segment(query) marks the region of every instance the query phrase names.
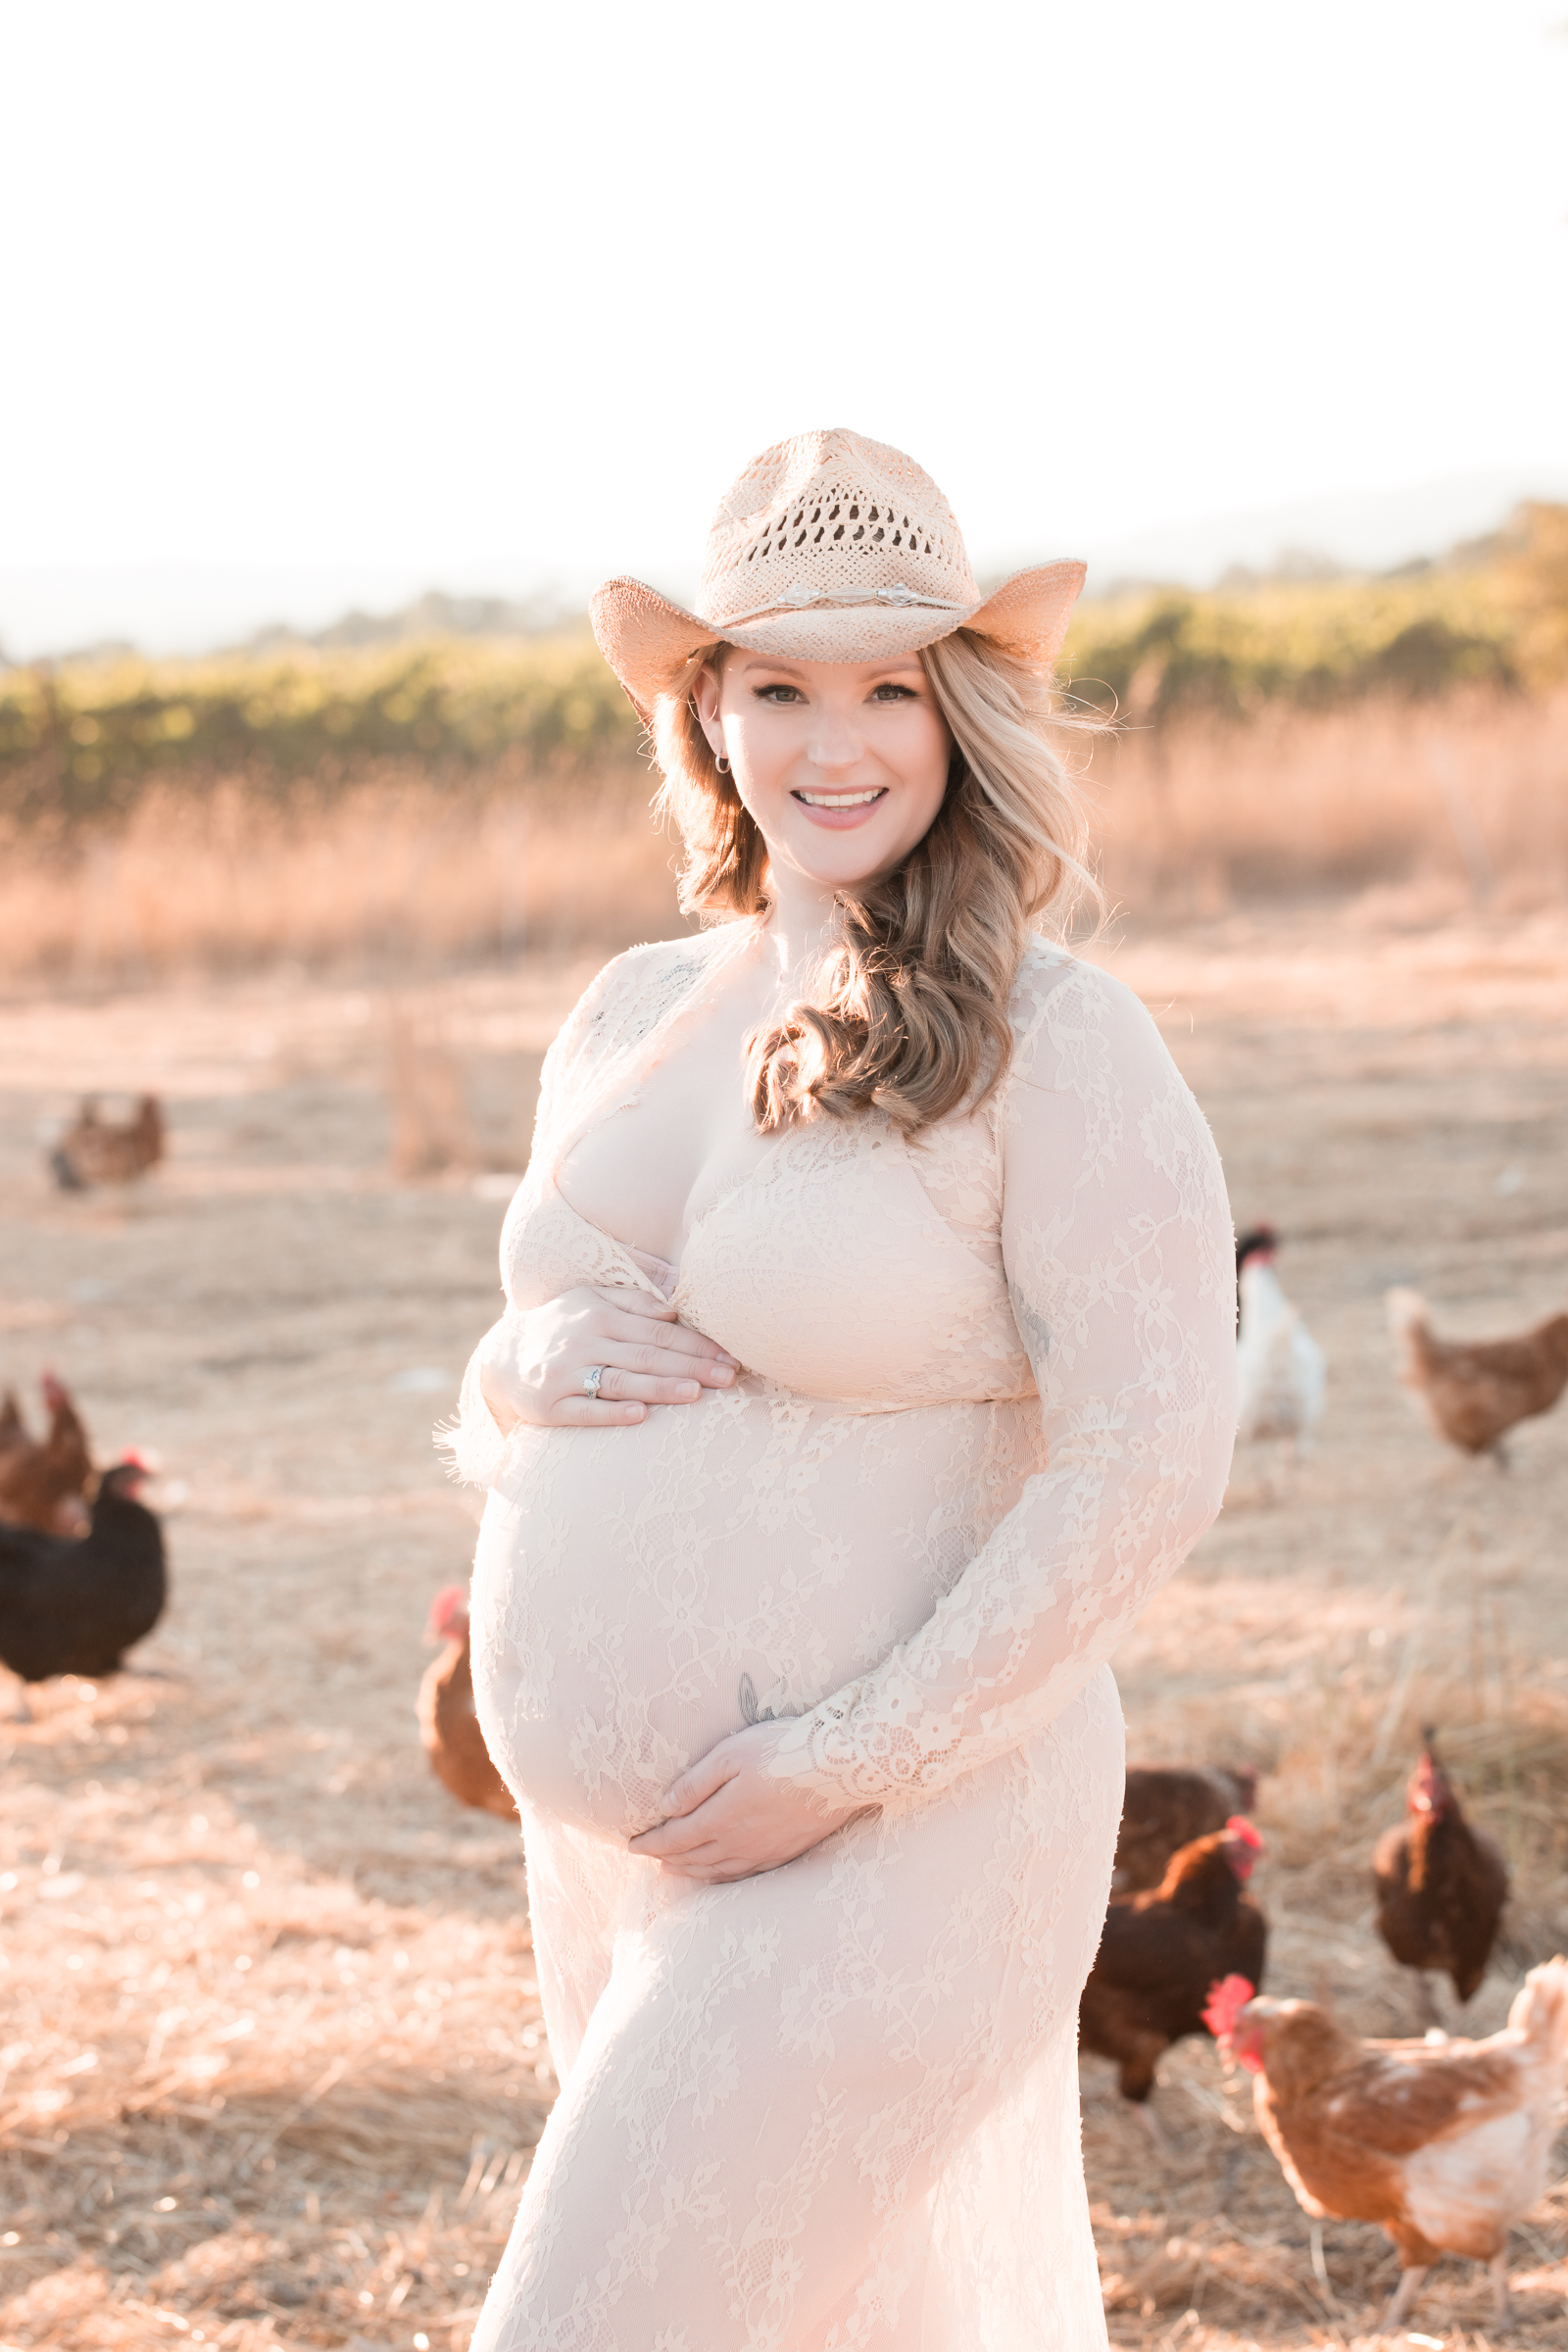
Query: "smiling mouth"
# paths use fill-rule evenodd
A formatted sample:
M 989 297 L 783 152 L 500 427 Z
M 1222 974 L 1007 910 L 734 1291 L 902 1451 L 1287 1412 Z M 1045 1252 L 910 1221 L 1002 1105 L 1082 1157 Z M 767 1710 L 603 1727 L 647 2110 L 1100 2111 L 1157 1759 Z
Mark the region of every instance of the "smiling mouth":
M 805 805 L 832 809 L 845 809 L 869 805 L 885 796 L 886 787 L 862 791 L 833 794 L 798 791 L 792 796 Z

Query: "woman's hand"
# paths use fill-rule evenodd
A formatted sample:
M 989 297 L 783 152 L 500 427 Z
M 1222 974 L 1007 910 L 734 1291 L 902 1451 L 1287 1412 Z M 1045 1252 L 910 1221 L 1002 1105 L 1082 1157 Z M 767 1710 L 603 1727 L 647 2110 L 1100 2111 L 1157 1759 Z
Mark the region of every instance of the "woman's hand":
M 656 1828 L 629 1841 L 631 1852 L 656 1858 L 669 1874 L 703 1883 L 722 1883 L 772 1870 L 800 1856 L 866 1808 L 847 1803 L 835 1809 L 787 1779 L 767 1777 L 764 1762 L 779 1735 L 775 1726 L 761 1722 L 725 1738 L 677 1779 L 662 1797 L 668 1817 Z
M 507 1432 L 519 1421 L 547 1427 L 601 1426 L 642 1421 L 650 1405 L 694 1402 L 706 1389 L 721 1389 L 733 1383 L 738 1367 L 733 1358 L 703 1335 L 680 1324 L 670 1304 L 638 1291 L 580 1286 L 533 1310 L 509 1312 L 487 1335 L 479 1349 L 481 1391 L 499 1426 Z M 583 1373 L 592 1366 L 605 1367 L 597 1398 L 583 1391 Z

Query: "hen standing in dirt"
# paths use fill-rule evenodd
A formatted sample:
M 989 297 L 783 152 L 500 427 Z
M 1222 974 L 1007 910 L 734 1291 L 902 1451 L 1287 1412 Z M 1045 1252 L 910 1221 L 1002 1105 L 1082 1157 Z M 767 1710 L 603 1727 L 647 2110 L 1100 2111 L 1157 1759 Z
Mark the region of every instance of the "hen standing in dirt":
M 452 1585 L 439 1592 L 432 1603 L 425 1638 L 447 1645 L 421 1678 L 416 1706 L 421 1741 L 436 1777 L 462 1803 L 516 1822 L 517 1806 L 490 1756 L 476 1716 L 471 1669 L 469 1613 L 466 1588 Z
M 29 1434 L 13 1393 L 8 1391 L 0 1407 L 0 1525 L 9 1522 L 63 1536 L 81 1536 L 89 1525 L 85 1492 L 93 1472 L 86 1432 L 70 1394 L 52 1373 L 44 1372 L 40 1386 L 51 1423 L 47 1437 L 39 1442 Z
M 1121 2095 L 1141 2108 L 1154 2087 L 1156 2060 L 1178 2039 L 1205 2031 L 1204 2004 L 1215 1981 L 1234 1972 L 1261 1982 L 1268 1931 L 1263 1912 L 1244 1890 L 1263 1842 L 1250 1821 L 1236 1816 L 1220 1831 L 1191 1842 L 1174 1855 L 1157 1889 L 1112 1897 L 1100 1946 L 1080 2003 L 1080 2045 L 1118 2062 Z
M 1499 2321 L 1508 2318 L 1506 2245 L 1510 2230 L 1544 2194 L 1568 2074 L 1568 1963 L 1557 1957 L 1531 1972 L 1511 2007 L 1507 2028 L 1483 2040 L 1358 2041 L 1313 2002 L 1251 1998 L 1251 1986 L 1239 1977 L 1216 1986 L 1205 2019 L 1223 2048 L 1253 2073 L 1256 2120 L 1308 2216 L 1380 2224 L 1397 2247 L 1402 2277 L 1382 2326 L 1389 2330 L 1407 2321 L 1428 2267 L 1445 2251 L 1488 2262 Z
M 165 1150 L 165 1126 L 159 1098 L 147 1094 L 140 1098 L 132 1117 L 124 1123 L 108 1122 L 101 1118 L 95 1098 L 84 1098 L 76 1119 L 50 1153 L 50 1168 L 60 1189 L 68 1191 L 83 1190 L 98 1184 L 129 1182 L 162 1160 Z
M 1427 2010 L 1436 2015 L 1426 1971 L 1437 1970 L 1448 1974 L 1460 2003 L 1469 2002 L 1483 1979 L 1510 1886 L 1506 1866 L 1497 1846 L 1471 1827 L 1435 1753 L 1435 1734 L 1430 1728 L 1406 1789 L 1407 1820 L 1382 1836 L 1374 1854 L 1378 1932 L 1396 1962 L 1418 1971 Z
M 1559 1313 L 1518 1337 L 1491 1342 L 1464 1343 L 1440 1340 L 1433 1332 L 1425 1300 L 1411 1289 L 1395 1289 L 1386 1294 L 1390 1327 L 1400 1344 L 1399 1380 L 1418 1396 L 1433 1431 L 1457 1448 L 1474 1456 L 1489 1451 L 1500 1469 L 1508 1466 L 1505 1435 L 1521 1421 L 1548 1412 L 1568 1385 L 1568 1313 Z
M 139 1459 L 131 1455 L 103 1474 L 93 1505 L 88 1536 L 72 1541 L 31 1529 L 0 1526 L 0 1660 L 25 1685 L 69 1673 L 100 1679 L 121 1670 L 124 1651 L 152 1631 L 162 1614 L 168 1592 L 165 1553 L 159 1521 L 136 1497 L 149 1473 Z
M 1239 1298 L 1238 1362 L 1240 1381 L 1238 1442 L 1278 1441 L 1293 1446 L 1298 1459 L 1307 1451 L 1325 1403 L 1326 1374 L 1324 1354 L 1284 1293 L 1273 1265 L 1279 1238 L 1271 1227 L 1261 1226 L 1243 1236 L 1236 1247 Z

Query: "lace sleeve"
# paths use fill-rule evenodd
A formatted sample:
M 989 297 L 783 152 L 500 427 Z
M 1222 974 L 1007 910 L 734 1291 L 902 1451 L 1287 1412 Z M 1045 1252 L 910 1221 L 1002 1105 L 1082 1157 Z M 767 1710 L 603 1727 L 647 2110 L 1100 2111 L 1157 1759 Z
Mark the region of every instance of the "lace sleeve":
M 1014 1316 L 1036 1376 L 1049 1460 L 921 1628 L 878 1666 L 786 1727 L 767 1768 L 835 1800 L 876 1801 L 902 1790 L 934 1790 L 1047 1725 L 1111 1653 L 1218 1511 L 1231 1457 L 1236 1412 L 1233 1237 L 1223 1179 L 1210 1134 L 1145 1008 L 1124 988 L 1089 966 L 1061 966 L 1018 1048 L 1003 1110 L 1003 1248 Z

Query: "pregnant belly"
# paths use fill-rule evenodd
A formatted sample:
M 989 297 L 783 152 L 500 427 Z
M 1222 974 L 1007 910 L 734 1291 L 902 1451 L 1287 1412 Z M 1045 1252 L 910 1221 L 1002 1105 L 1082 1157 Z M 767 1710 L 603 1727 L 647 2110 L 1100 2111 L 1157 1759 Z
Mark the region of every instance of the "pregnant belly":
M 748 1720 L 802 1711 L 879 1660 L 922 1623 L 1033 1471 L 1036 1415 L 1019 1405 L 958 1402 L 887 1414 L 858 1414 L 744 1380 L 736 1393 L 652 1413 L 634 1428 L 517 1432 L 485 1516 L 476 1554 L 472 1610 L 475 1690 L 486 1739 L 504 1776 L 525 1805 L 619 1838 L 661 1818 L 660 1793 L 679 1771 Z

